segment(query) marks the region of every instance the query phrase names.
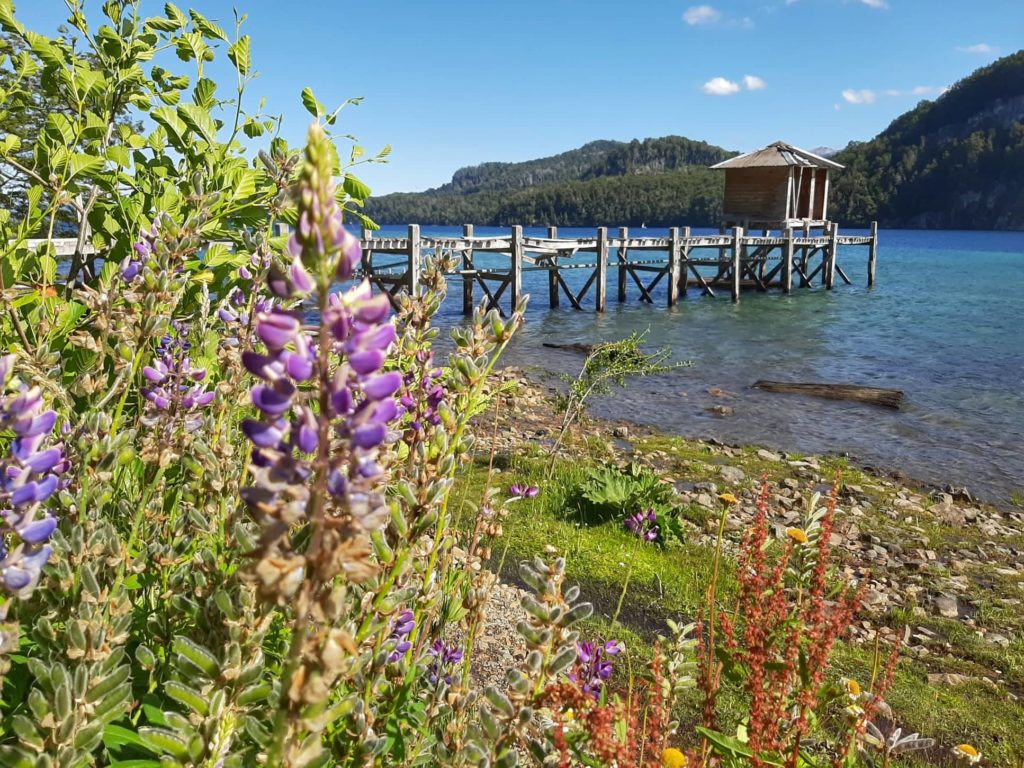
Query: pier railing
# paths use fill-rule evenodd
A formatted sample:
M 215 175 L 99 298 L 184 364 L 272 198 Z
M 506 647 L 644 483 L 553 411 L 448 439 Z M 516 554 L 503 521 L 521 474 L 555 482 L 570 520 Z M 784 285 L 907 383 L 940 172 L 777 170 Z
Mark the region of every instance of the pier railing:
M 522 296 L 523 274 L 546 271 L 550 308 L 559 307 L 563 298 L 576 310 L 592 299 L 595 311 L 606 310 L 609 271 L 616 271 L 617 300 L 626 301 L 632 288 L 643 302 L 654 303 L 654 289 L 665 282 L 668 306 L 676 305 L 692 286 L 705 295 L 715 296 L 716 290 L 728 291 L 733 301 L 739 301 L 742 289 L 792 291 L 795 286 L 809 288 L 817 283 L 831 290 L 838 279 L 849 286 L 853 282 L 839 261 L 839 246 L 867 247 L 867 285 L 874 286 L 877 255 L 877 223 L 872 223 L 869 235 L 839 235 L 838 224 L 829 222 L 815 235 L 809 226 L 785 229 L 779 235 L 746 233 L 740 226 L 716 235 L 693 235 L 689 227 L 671 229 L 666 237 L 633 237 L 625 227 L 610 235 L 608 228 L 598 227 L 593 237 L 559 238 L 557 228 L 549 228 L 546 237 L 524 235 L 522 226 L 513 226 L 507 235 L 475 236 L 473 225 L 465 225 L 462 237 L 433 237 L 421 235 L 419 225 L 409 225 L 406 237 L 364 235 L 362 273 L 388 295 L 418 291 L 424 256 L 445 253 L 456 257 L 460 266 L 448 275 L 463 281 L 463 311 L 470 314 L 475 304 L 475 289 L 479 287 L 490 306 L 500 308 L 507 293 L 510 307 Z M 486 254 L 502 256 L 501 266 L 478 265 L 477 259 Z M 566 273 L 583 269 L 582 286 L 570 286 Z

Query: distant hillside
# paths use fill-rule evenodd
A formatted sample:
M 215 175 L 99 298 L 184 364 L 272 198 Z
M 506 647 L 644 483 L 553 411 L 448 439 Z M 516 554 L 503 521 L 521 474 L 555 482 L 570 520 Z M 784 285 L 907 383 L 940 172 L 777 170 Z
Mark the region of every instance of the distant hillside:
M 890 227 L 987 229 L 1024 229 L 1024 50 L 974 72 L 934 101 L 924 102 L 900 117 L 872 141 L 851 144 L 832 158 L 847 168 L 835 175 L 830 213 L 843 223 L 865 223 L 873 218 Z
M 736 154 L 713 145 L 676 136 L 628 142 L 596 141 L 556 156 L 518 163 L 487 163 L 458 170 L 448 184 L 420 193 L 398 193 L 370 199 L 366 212 L 379 223 L 476 224 L 572 225 L 585 226 L 613 223 L 624 225 L 712 224 L 720 215 L 723 186 L 722 175 L 707 167 Z

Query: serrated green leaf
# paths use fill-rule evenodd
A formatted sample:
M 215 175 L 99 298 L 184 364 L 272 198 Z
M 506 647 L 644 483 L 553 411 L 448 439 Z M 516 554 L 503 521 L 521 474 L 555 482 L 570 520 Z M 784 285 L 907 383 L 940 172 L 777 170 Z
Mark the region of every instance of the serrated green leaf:
M 216 82 L 208 78 L 201 78 L 197 82 L 193 92 L 194 103 L 203 109 L 208 110 L 212 109 L 215 103 Z
M 219 26 L 198 12 L 191 8 L 189 14 L 196 27 L 203 35 L 209 39 L 215 39 L 227 42 L 228 37 L 225 31 Z
M 184 28 L 188 22 L 188 17 L 171 2 L 165 2 L 164 11 L 167 18 L 175 23 L 178 29 Z
M 217 138 L 217 127 L 208 110 L 193 104 L 182 104 L 177 109 L 178 115 L 189 127 L 198 132 L 207 143 L 211 145 L 216 144 Z
M 311 115 L 318 118 L 322 117 L 325 112 L 325 107 L 314 95 L 311 87 L 304 87 L 301 93 L 302 104 Z
M 228 58 L 234 64 L 236 68 L 243 76 L 247 76 L 250 72 L 251 68 L 251 39 L 249 35 L 243 35 L 233 44 L 228 48 Z
M 35 32 L 27 31 L 24 34 L 25 39 L 36 56 L 48 66 L 60 67 L 65 64 L 65 59 L 63 54 L 57 46 L 53 45 L 49 39 Z
M 105 164 L 103 159 L 99 157 L 79 153 L 71 156 L 68 161 L 68 169 L 67 180 L 69 181 L 79 176 L 90 175 L 95 173 L 103 169 Z
M 372 193 L 369 187 L 359 179 L 351 174 L 346 174 L 342 186 L 346 194 L 357 200 L 364 201 L 370 197 Z

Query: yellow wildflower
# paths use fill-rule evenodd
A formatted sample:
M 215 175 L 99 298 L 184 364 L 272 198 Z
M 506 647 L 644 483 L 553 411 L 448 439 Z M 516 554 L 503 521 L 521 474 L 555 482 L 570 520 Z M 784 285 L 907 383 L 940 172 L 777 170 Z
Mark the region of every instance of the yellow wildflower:
M 664 768 L 684 768 L 687 764 L 687 758 L 678 748 L 670 747 L 664 750 L 662 754 L 662 763 Z
M 843 678 L 842 681 L 850 698 L 857 700 L 861 695 L 862 691 L 860 685 L 856 680 L 845 678 Z
M 964 743 L 953 748 L 953 753 L 958 759 L 973 765 L 979 763 L 981 759 L 981 754 L 974 746 Z
M 808 541 L 808 537 L 805 531 L 799 528 L 793 527 L 788 527 L 786 530 L 786 535 L 795 542 L 802 544 L 806 544 Z
M 563 713 L 563 717 L 565 718 L 566 722 L 572 722 L 575 718 L 574 710 L 571 708 L 567 708 Z
M 860 719 L 865 714 L 865 710 L 860 706 L 856 704 L 853 704 L 845 708 L 845 713 L 851 720 L 856 721 Z
M 728 504 L 737 504 L 739 500 L 735 495 L 730 492 L 726 492 L 718 495 L 719 499 Z

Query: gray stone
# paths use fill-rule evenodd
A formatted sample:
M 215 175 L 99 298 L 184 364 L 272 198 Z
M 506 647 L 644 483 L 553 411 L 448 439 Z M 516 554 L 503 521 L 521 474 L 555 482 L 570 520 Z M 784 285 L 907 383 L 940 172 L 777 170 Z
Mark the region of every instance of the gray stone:
M 955 597 L 947 595 L 940 595 L 933 599 L 933 603 L 940 616 L 947 618 L 955 619 L 959 617 L 959 608 L 958 603 Z
M 777 453 L 772 452 L 764 449 L 759 449 L 756 455 L 763 460 L 770 461 L 774 462 L 781 461 L 782 456 Z
M 736 484 L 742 482 L 746 479 L 746 475 L 744 471 L 737 467 L 727 466 L 722 466 L 719 471 L 723 480 L 729 483 Z

